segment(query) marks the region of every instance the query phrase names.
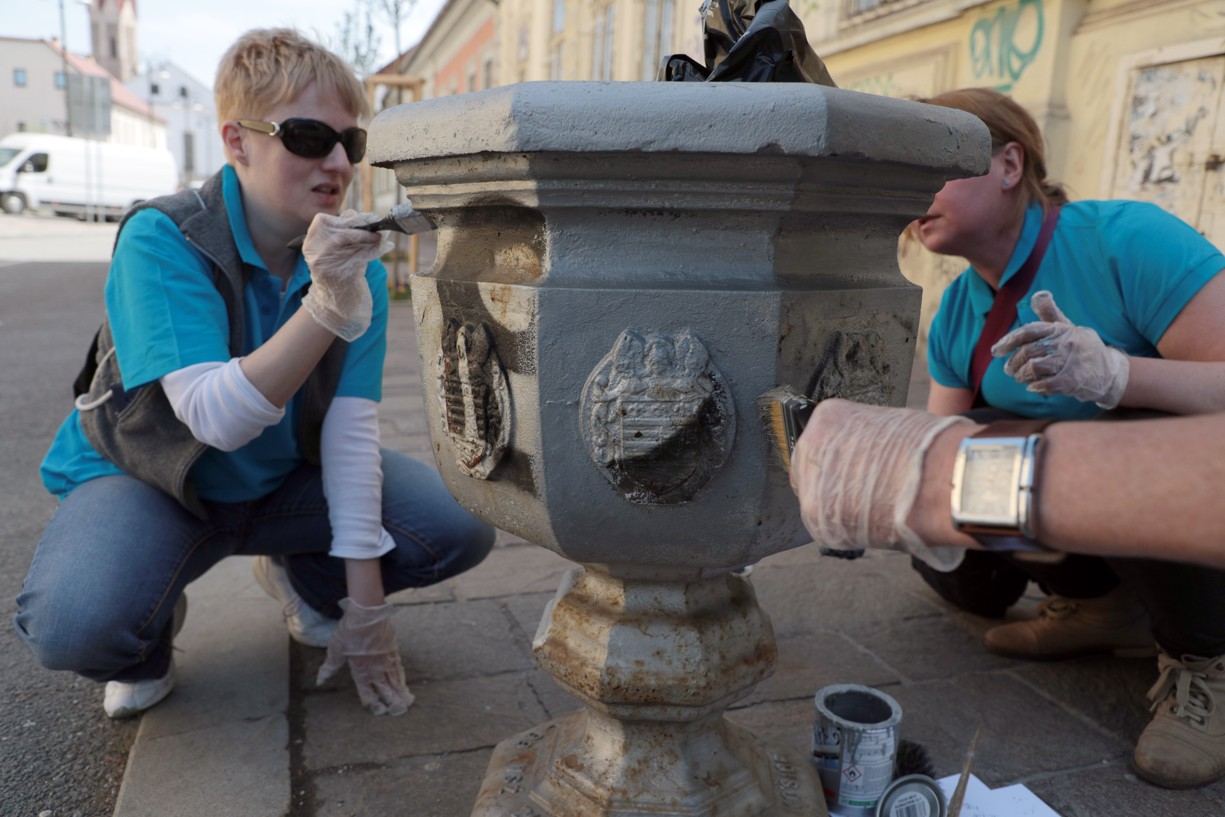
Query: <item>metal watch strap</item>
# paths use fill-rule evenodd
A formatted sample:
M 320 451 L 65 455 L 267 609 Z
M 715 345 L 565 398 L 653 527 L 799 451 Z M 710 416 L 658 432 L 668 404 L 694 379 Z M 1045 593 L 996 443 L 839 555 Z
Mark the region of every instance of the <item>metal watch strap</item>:
M 974 538 L 987 550 L 1026 553 L 1050 553 L 1051 551 L 1018 529 L 1004 530 L 996 527 L 962 523 L 958 529 Z M 966 439 L 985 438 L 1027 438 L 1040 432 L 1056 420 L 1052 419 L 1039 420 L 1018 418 L 993 421 Z M 1028 499 L 1032 503 L 1033 494 L 1037 487 L 1037 468 L 1035 463 L 1028 490 Z

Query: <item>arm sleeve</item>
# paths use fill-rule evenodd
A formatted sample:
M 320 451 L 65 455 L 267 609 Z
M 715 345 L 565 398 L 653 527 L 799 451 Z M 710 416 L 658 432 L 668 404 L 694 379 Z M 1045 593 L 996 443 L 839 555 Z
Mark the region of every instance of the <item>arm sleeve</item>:
M 160 381 L 177 418 L 188 426 L 196 440 L 223 451 L 234 451 L 257 437 L 266 428 L 279 422 L 286 411 L 271 404 L 249 381 L 242 370 L 239 357 L 224 363 L 210 362 L 191 365 L 163 376 Z
M 322 427 L 321 444 L 323 483 L 333 535 L 330 555 L 341 558 L 375 559 L 395 548 L 395 542 L 382 526 L 382 476 L 377 404 L 368 398 L 336 397 L 332 401 Z

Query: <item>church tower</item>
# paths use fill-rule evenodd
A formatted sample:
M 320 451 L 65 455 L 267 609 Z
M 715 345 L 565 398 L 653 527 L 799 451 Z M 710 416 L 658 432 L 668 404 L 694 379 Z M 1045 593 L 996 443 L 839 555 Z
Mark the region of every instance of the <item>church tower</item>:
M 137 22 L 136 0 L 93 0 L 90 6 L 92 53 L 95 60 L 121 82 L 126 83 L 139 72 L 137 41 Z

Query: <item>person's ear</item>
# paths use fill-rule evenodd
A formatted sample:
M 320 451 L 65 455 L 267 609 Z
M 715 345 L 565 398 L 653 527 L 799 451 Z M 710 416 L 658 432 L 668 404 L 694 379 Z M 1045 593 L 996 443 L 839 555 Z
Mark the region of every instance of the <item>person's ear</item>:
M 1000 156 L 1002 160 L 1002 187 L 1006 190 L 1010 190 L 1019 186 L 1023 177 L 1024 169 L 1025 151 L 1022 145 L 1014 141 L 1005 144 L 1000 150 Z
M 222 124 L 221 131 L 222 142 L 233 161 L 237 164 L 247 165 L 251 161 L 246 149 L 246 131 L 235 120 L 228 120 Z

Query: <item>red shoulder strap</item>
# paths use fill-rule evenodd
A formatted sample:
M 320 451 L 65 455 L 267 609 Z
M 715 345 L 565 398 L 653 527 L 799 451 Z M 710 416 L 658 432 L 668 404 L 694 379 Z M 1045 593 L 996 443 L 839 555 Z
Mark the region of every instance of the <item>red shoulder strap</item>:
M 1028 291 L 1042 260 L 1060 215 L 1060 207 L 1054 206 L 1047 213 L 1033 248 L 1021 268 L 1007 281 L 997 291 L 972 355 L 970 377 L 974 392 L 974 408 L 986 405 L 981 396 L 981 382 L 992 360 L 991 346 L 1010 330 L 1017 317 L 1017 305 Z

